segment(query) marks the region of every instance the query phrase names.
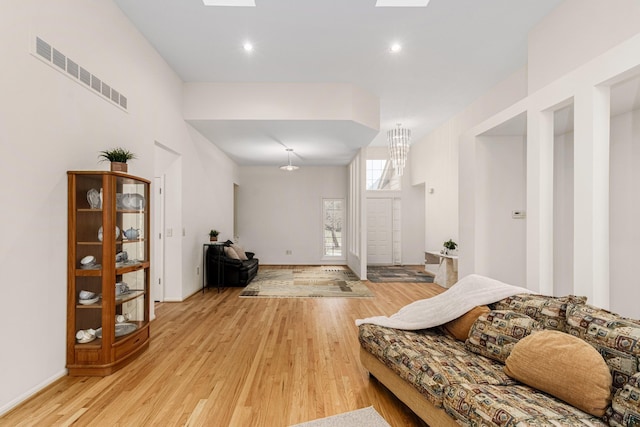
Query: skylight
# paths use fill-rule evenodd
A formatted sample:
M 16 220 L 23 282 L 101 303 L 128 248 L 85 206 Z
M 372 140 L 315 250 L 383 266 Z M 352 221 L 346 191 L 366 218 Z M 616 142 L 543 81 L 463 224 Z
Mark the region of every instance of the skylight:
M 378 7 L 426 7 L 430 0 L 377 0 L 375 6 Z
M 203 0 L 204 5 L 209 6 L 222 6 L 243 7 L 255 7 L 255 0 Z

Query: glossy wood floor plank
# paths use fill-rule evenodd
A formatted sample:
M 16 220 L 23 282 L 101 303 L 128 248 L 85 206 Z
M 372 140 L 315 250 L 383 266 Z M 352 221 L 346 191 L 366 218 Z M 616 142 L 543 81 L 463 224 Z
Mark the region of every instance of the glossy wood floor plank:
M 148 350 L 120 371 L 106 378 L 65 377 L 1 418 L 0 426 L 64 425 L 83 426 L 141 426 L 145 425 L 234 426 L 286 426 L 373 405 L 391 426 L 420 426 L 424 424 L 382 386 L 370 378 L 360 364 L 358 356 L 359 347 L 354 319 L 378 315 L 389 315 L 410 302 L 435 295 L 444 290 L 437 285 L 424 283 L 368 283 L 376 298 L 238 298 L 242 288 L 228 288 L 219 293 L 214 290 L 196 294 L 183 303 L 163 303 L 156 306 L 156 320 L 151 323 L 151 342 Z

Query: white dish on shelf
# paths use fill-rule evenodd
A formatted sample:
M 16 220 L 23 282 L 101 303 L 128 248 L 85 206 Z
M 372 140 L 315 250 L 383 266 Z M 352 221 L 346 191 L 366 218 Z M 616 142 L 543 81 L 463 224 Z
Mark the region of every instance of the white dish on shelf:
M 101 226 L 98 231 L 98 239 L 101 243 L 103 240 L 103 227 Z M 120 230 L 118 226 L 116 226 L 115 229 L 115 237 L 117 240 L 120 235 Z
M 84 266 L 88 266 L 95 263 L 96 259 L 93 255 L 89 255 L 84 257 L 80 260 L 80 264 Z
M 142 195 L 135 193 L 128 193 L 123 195 L 122 200 L 122 206 L 126 209 L 137 210 L 144 209 L 145 205 L 145 199 Z
M 95 303 L 99 301 L 100 300 L 100 296 L 95 296 L 94 298 L 88 299 L 80 299 L 78 300 L 79 304 L 84 305 L 90 305 Z
M 77 339 L 77 343 L 81 344 L 88 343 L 95 340 L 96 338 L 96 336 L 94 335 L 92 335 L 86 338 L 81 339 Z
M 98 295 L 97 294 L 93 292 L 85 290 L 81 290 L 79 293 L 79 298 L 83 300 L 86 300 L 94 298 Z
M 91 188 L 87 193 L 87 199 L 89 203 L 91 209 L 100 209 L 101 207 L 101 203 L 100 194 L 97 189 Z
M 76 341 L 81 344 L 90 342 L 96 339 L 96 331 L 92 329 L 88 329 L 86 330 L 79 330 L 76 334 Z
M 122 336 L 127 335 L 133 332 L 138 328 L 136 324 L 130 323 L 119 323 L 115 325 L 115 336 L 118 337 Z M 97 328 L 95 336 L 102 339 L 102 328 Z

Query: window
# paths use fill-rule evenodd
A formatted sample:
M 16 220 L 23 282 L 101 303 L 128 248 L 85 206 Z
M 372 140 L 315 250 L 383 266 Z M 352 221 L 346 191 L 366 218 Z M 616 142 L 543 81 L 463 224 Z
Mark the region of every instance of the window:
M 366 190 L 400 190 L 400 181 L 390 161 L 381 159 L 366 159 Z
M 344 199 L 323 199 L 323 255 L 327 257 L 339 257 L 343 256 L 344 207 Z

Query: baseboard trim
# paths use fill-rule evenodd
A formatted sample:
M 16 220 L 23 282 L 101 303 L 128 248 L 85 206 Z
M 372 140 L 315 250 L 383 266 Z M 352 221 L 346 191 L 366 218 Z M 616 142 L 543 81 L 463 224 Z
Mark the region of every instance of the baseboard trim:
M 0 408 L 0 416 L 5 415 L 20 404 L 43 391 L 61 378 L 67 375 L 67 369 L 65 368 L 27 391 L 6 404 Z

